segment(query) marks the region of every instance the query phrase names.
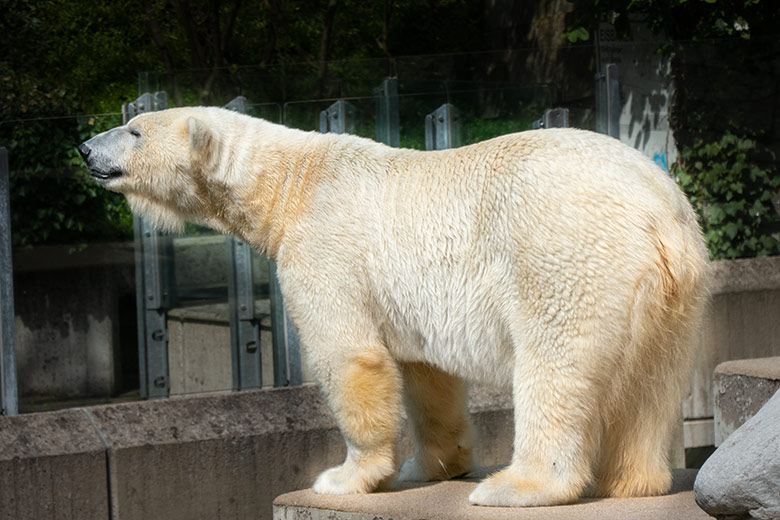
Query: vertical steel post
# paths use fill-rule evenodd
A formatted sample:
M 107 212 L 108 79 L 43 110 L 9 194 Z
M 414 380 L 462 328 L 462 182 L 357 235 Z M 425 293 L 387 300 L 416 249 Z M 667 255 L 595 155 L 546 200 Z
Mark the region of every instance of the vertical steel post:
M 391 146 L 396 147 L 400 146 L 400 123 L 398 89 L 398 82 L 397 78 L 386 78 L 378 87 L 374 89 L 374 95 L 376 106 L 376 140 Z
M 228 244 L 230 248 L 229 299 L 232 350 L 233 354 L 233 385 L 235 390 L 262 387 L 262 371 L 260 341 L 260 321 L 255 314 L 254 305 L 254 279 L 252 270 L 251 251 L 249 245 L 235 237 L 231 237 Z M 284 307 L 274 262 L 268 259 L 269 278 L 269 293 L 272 330 L 274 386 L 281 386 L 301 384 L 301 373 L 300 350 L 295 329 Z M 243 113 L 247 113 L 250 103 L 245 97 L 239 96 L 224 107 Z
M 619 122 L 621 110 L 619 89 L 618 64 L 605 64 L 602 70 L 596 76 L 596 130 L 597 132 L 606 134 L 618 139 L 620 138 Z
M 256 317 L 255 310 L 254 276 L 252 264 L 252 252 L 249 244 L 235 237 L 229 237 L 227 244 L 229 257 L 228 268 L 228 303 L 231 341 L 232 375 L 233 390 L 241 390 L 262 387 L 262 361 L 260 339 L 260 320 Z M 248 113 L 250 104 L 245 96 L 237 96 L 223 107 L 241 113 Z
M 569 110 L 566 108 L 562 108 L 558 108 L 546 109 L 543 116 L 538 120 L 534 121 L 533 126 L 534 129 L 554 128 L 565 128 L 569 127 Z
M 137 297 L 139 355 L 139 379 L 141 396 L 151 398 L 168 396 L 170 389 L 168 358 L 167 310 L 172 306 L 175 299 L 175 282 L 173 278 L 173 247 L 172 236 L 160 233 L 141 217 L 134 217 L 136 289 Z M 122 105 L 123 122 L 126 123 L 137 114 L 159 110 L 167 108 L 167 95 L 163 91 L 154 93 L 143 93 L 135 101 Z
M 230 250 L 229 259 L 228 290 L 233 376 L 233 390 L 239 390 L 262 387 L 260 335 L 260 323 L 255 314 L 255 300 L 251 250 L 248 244 L 231 236 L 227 243 Z
M 425 117 L 425 130 L 426 150 L 439 150 L 457 147 L 460 143 L 460 123 L 459 112 L 455 106 L 449 103 L 445 103 Z
M 0 415 L 16 415 L 18 411 L 18 392 L 16 375 L 15 356 L 14 314 L 11 236 L 9 178 L 9 171 L 7 150 L 0 147 L 0 407 Z
M 346 133 L 354 133 L 354 129 L 355 123 L 354 119 L 355 109 L 351 104 L 343 100 L 339 99 L 326 109 L 320 112 L 320 132 L 325 133 L 335 133 L 339 134 Z

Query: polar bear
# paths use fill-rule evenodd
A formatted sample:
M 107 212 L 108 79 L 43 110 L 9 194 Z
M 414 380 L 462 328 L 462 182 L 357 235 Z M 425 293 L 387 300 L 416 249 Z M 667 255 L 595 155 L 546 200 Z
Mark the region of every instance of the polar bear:
M 366 493 L 390 485 L 394 479 L 421 481 L 452 478 L 472 470 L 474 438 L 466 407 L 466 380 L 479 381 L 512 388 L 514 409 L 514 449 L 510 465 L 479 483 L 469 497 L 474 505 L 531 506 L 569 503 L 583 496 L 638 496 L 664 493 L 671 486 L 667 450 L 687 379 L 706 295 L 705 278 L 707 255 L 693 210 L 672 179 L 645 157 L 614 139 L 583 130 L 553 129 L 515 133 L 457 149 L 427 152 L 392 148 L 355 136 L 302 132 L 222 109 L 201 107 L 172 109 L 137 116 L 127 124 L 97 135 L 78 147 L 92 176 L 106 188 L 124 193 L 133 210 L 164 229 L 179 229 L 187 219 L 239 237 L 274 260 L 288 311 L 298 329 L 308 363 L 325 396 L 348 447 L 345 463 L 320 473 L 312 488 L 320 494 Z M 414 456 L 397 469 L 395 445 L 405 404 L 415 444 Z

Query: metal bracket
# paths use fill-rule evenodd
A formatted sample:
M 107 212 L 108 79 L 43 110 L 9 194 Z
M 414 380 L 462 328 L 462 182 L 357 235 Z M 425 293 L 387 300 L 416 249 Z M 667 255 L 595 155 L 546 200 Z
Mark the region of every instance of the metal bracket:
M 320 132 L 341 134 L 346 133 L 354 133 L 355 117 L 356 110 L 351 104 L 343 100 L 339 99 L 326 109 L 320 112 Z
M 225 104 L 223 108 L 234 111 L 240 113 L 245 114 L 249 113 L 250 103 L 246 97 L 242 96 L 237 96 L 229 102 Z
M 425 117 L 425 134 L 426 150 L 439 150 L 457 147 L 460 142 L 460 119 L 458 109 L 453 105 L 449 103 L 445 103 Z
M 569 127 L 569 110 L 566 108 L 553 108 L 545 110 L 544 115 L 533 123 L 533 129 L 556 128 L 565 128 Z
M 260 323 L 255 314 L 251 249 L 248 244 L 236 238 L 232 237 L 228 240 L 229 255 L 228 293 L 231 331 L 233 380 L 233 390 L 241 390 L 251 388 L 260 388 L 262 384 L 260 337 Z

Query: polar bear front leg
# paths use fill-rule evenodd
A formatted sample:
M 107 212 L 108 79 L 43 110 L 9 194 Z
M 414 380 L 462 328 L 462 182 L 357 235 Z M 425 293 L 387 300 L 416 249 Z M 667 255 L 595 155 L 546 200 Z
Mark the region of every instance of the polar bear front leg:
M 404 462 L 398 477 L 398 481 L 416 481 L 445 480 L 468 472 L 473 468 L 472 450 L 474 434 L 467 408 L 467 391 L 466 384 L 461 378 L 447 374 L 431 365 L 423 363 L 403 363 L 401 367 L 404 383 L 405 405 L 414 443 L 414 457 Z
M 315 493 L 334 494 L 368 493 L 388 485 L 396 473 L 395 448 L 400 422 L 401 394 L 401 379 L 397 365 L 383 346 L 376 346 L 357 350 L 341 360 L 330 363 L 321 359 L 315 370 L 348 448 L 346 460 L 342 465 L 327 470 L 320 474 L 313 485 Z

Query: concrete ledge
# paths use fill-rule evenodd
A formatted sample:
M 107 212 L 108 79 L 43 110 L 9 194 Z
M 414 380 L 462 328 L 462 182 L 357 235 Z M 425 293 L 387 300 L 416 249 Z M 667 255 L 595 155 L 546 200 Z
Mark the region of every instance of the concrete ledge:
M 780 256 L 753 258 L 711 262 L 709 266 L 710 285 L 712 293 L 725 293 L 772 290 L 780 289 Z
M 300 387 L 193 395 L 0 418 L 0 520 L 105 518 L 144 519 L 189 520 L 195 518 L 236 518 L 271 519 L 274 496 L 310 486 L 319 472 L 344 460 L 346 446 L 317 388 L 309 384 Z M 473 419 L 482 440 L 476 456 L 487 465 L 508 461 L 511 456 L 512 437 L 512 411 L 503 407 L 509 403 L 506 393 L 477 388 L 472 394 Z M 412 449 L 407 435 L 399 441 L 399 457 L 408 457 Z
M 713 385 L 715 404 L 715 445 L 718 446 L 732 433 L 755 414 L 780 388 L 780 356 L 774 357 L 730 361 L 719 364 L 715 369 Z
M 692 470 L 674 470 L 674 484 L 671 493 L 665 496 L 627 499 L 587 499 L 573 505 L 535 508 L 504 508 L 471 506 L 468 502 L 468 495 L 479 480 L 470 478 L 442 482 L 411 485 L 407 484 L 394 491 L 364 495 L 348 495 L 342 496 L 318 495 L 309 490 L 298 491 L 280 496 L 274 502 L 274 520 L 510 520 L 578 519 L 599 520 L 702 520 L 711 518 L 694 503 L 692 488 L 696 472 Z
M 64 411 L 9 417 L 0 417 L 0 519 L 24 520 L 108 518 L 109 512 L 105 447 L 86 413 L 78 408 Z

